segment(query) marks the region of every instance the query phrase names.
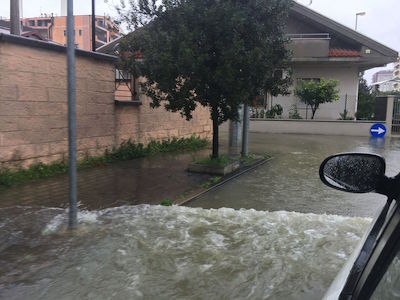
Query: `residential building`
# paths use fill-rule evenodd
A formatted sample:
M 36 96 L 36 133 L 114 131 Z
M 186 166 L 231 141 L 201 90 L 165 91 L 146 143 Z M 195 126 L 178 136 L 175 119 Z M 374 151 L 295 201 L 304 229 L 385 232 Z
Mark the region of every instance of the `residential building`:
M 286 28 L 286 34 L 292 40 L 289 46 L 292 51 L 292 71 L 293 85 L 291 90 L 293 91 L 300 80 L 317 80 L 321 78 L 338 80 L 340 98 L 337 102 L 321 105 L 316 114 L 315 118 L 320 119 L 337 120 L 346 109 L 348 117 L 354 117 L 357 107 L 359 73 L 375 67 L 383 66 L 396 60 L 399 55 L 396 51 L 385 46 L 306 7 L 294 2 L 292 6 Z M 302 118 L 309 118 L 312 111 L 292 94 L 288 96 L 271 97 L 267 92 L 261 104 L 263 109 L 269 109 L 277 103 L 283 107 L 283 118 L 288 118 L 291 110 L 296 109 Z M 118 39 L 98 49 L 99 52 L 114 54 L 118 49 Z M 131 84 L 131 91 L 136 92 L 135 85 Z M 286 72 L 279 72 L 285 75 Z
M 33 28 L 26 26 L 22 26 L 21 29 L 21 36 L 39 40 L 46 40 L 46 37 L 45 37 L 37 30 Z M 0 19 L 0 33 L 6 34 L 10 34 L 10 20 Z
M 359 76 L 360 72 L 376 67 L 384 66 L 396 60 L 398 56 L 397 51 L 393 50 L 374 40 L 308 8 L 295 2 L 289 16 L 286 32 L 291 41 L 290 47 L 293 52 L 292 62 L 293 78 L 293 85 L 292 90 L 294 90 L 300 79 L 334 79 L 339 81 L 339 100 L 333 103 L 322 104 L 316 113 L 315 119 L 338 120 L 346 109 L 348 117 L 354 117 L 357 110 Z M 293 93 L 288 96 L 281 96 L 268 99 L 267 108 L 272 104 L 280 104 L 283 108 L 283 117 L 287 118 L 291 109 L 295 106 L 303 118 L 310 118 L 310 109 L 296 98 Z
M 67 41 L 67 16 L 58 16 L 43 14 L 39 17 L 21 19 L 23 24 L 24 25 L 38 31 L 43 36 L 47 39 L 53 41 L 62 45 L 66 45 Z M 75 17 L 74 15 L 76 47 L 83 50 L 92 51 L 92 15 L 79 15 Z M 106 44 L 119 37 L 120 29 L 110 17 L 102 16 L 95 16 L 96 23 L 95 30 L 96 44 L 96 48 Z
M 396 91 L 400 91 L 400 58 L 398 58 L 397 63 L 396 62 L 393 74 L 393 78 L 398 81 L 394 83 L 394 90 Z
M 378 88 L 380 92 L 389 92 L 394 90 L 394 84 L 393 80 L 394 70 L 384 70 L 375 73 L 372 78 L 372 84 L 375 85 L 379 86 Z

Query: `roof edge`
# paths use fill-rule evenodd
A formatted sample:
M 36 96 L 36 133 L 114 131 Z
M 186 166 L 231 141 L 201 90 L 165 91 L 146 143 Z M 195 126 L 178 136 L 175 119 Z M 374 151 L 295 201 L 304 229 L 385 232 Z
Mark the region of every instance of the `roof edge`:
M 36 40 L 16 35 L 0 33 L 0 42 L 7 42 L 26 46 L 35 48 L 39 48 L 63 53 L 67 53 L 67 47 L 60 45 L 51 43 L 44 41 Z M 82 50 L 80 49 L 74 49 L 77 56 L 85 57 L 114 62 L 118 60 L 116 56 L 100 53 Z
M 399 53 L 395 50 L 376 41 L 350 28 L 319 13 L 296 2 L 294 2 L 292 8 L 293 11 L 298 13 L 315 21 L 356 41 L 367 46 L 376 50 L 387 56 L 392 57 L 398 57 Z

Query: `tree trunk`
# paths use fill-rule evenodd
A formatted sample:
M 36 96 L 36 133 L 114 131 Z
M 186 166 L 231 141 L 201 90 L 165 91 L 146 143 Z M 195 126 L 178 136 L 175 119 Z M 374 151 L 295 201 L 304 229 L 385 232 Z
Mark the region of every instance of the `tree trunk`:
M 212 159 L 214 159 L 218 158 L 219 154 L 219 135 L 218 116 L 216 113 L 212 113 L 213 131 L 213 135 L 212 154 Z
M 312 115 L 311 119 L 313 120 L 317 109 L 319 108 L 317 107 L 312 107 Z

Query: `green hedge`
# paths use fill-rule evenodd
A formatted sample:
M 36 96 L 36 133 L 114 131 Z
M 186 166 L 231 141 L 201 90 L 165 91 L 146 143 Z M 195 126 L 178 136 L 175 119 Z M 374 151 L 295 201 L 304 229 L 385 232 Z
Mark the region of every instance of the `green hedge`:
M 191 137 L 178 139 L 174 138 L 170 140 L 158 141 L 152 141 L 146 146 L 140 143 L 138 145 L 130 140 L 122 143 L 119 147 L 108 150 L 102 156 L 94 157 L 88 155 L 77 163 L 77 170 L 104 165 L 120 161 L 124 161 L 156 154 L 159 153 L 174 152 L 186 150 L 196 150 L 204 148 L 209 145 L 209 141 L 195 136 Z M 9 186 L 28 181 L 52 177 L 59 174 L 67 173 L 68 169 L 68 161 L 64 160 L 47 164 L 41 163 L 33 165 L 26 169 L 12 170 L 6 169 L 0 170 L 0 186 Z

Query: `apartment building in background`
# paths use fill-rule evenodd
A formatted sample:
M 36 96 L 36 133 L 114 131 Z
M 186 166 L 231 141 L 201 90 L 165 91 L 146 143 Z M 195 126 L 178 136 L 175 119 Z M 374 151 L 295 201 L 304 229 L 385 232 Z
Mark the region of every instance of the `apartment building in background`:
M 372 84 L 381 83 L 379 86 L 379 91 L 382 92 L 389 92 L 394 90 L 394 84 L 393 79 L 394 71 L 392 70 L 383 70 L 378 72 L 377 72 L 373 75 L 372 80 Z
M 67 28 L 67 16 L 58 16 L 43 14 L 39 17 L 27 18 L 22 18 L 22 24 L 37 31 L 42 36 L 49 40 L 65 46 L 67 42 L 67 36 L 66 32 Z M 108 16 L 96 16 L 95 19 L 96 24 L 95 28 L 96 48 L 100 47 L 110 42 L 119 37 L 120 29 L 118 25 Z M 92 15 L 79 15 L 74 17 L 75 27 L 75 39 L 76 47 L 83 50 L 92 51 Z
M 394 90 L 396 91 L 400 91 L 400 58 L 398 58 L 397 63 L 396 62 L 393 74 L 393 78 L 398 80 L 398 81 L 394 83 Z

